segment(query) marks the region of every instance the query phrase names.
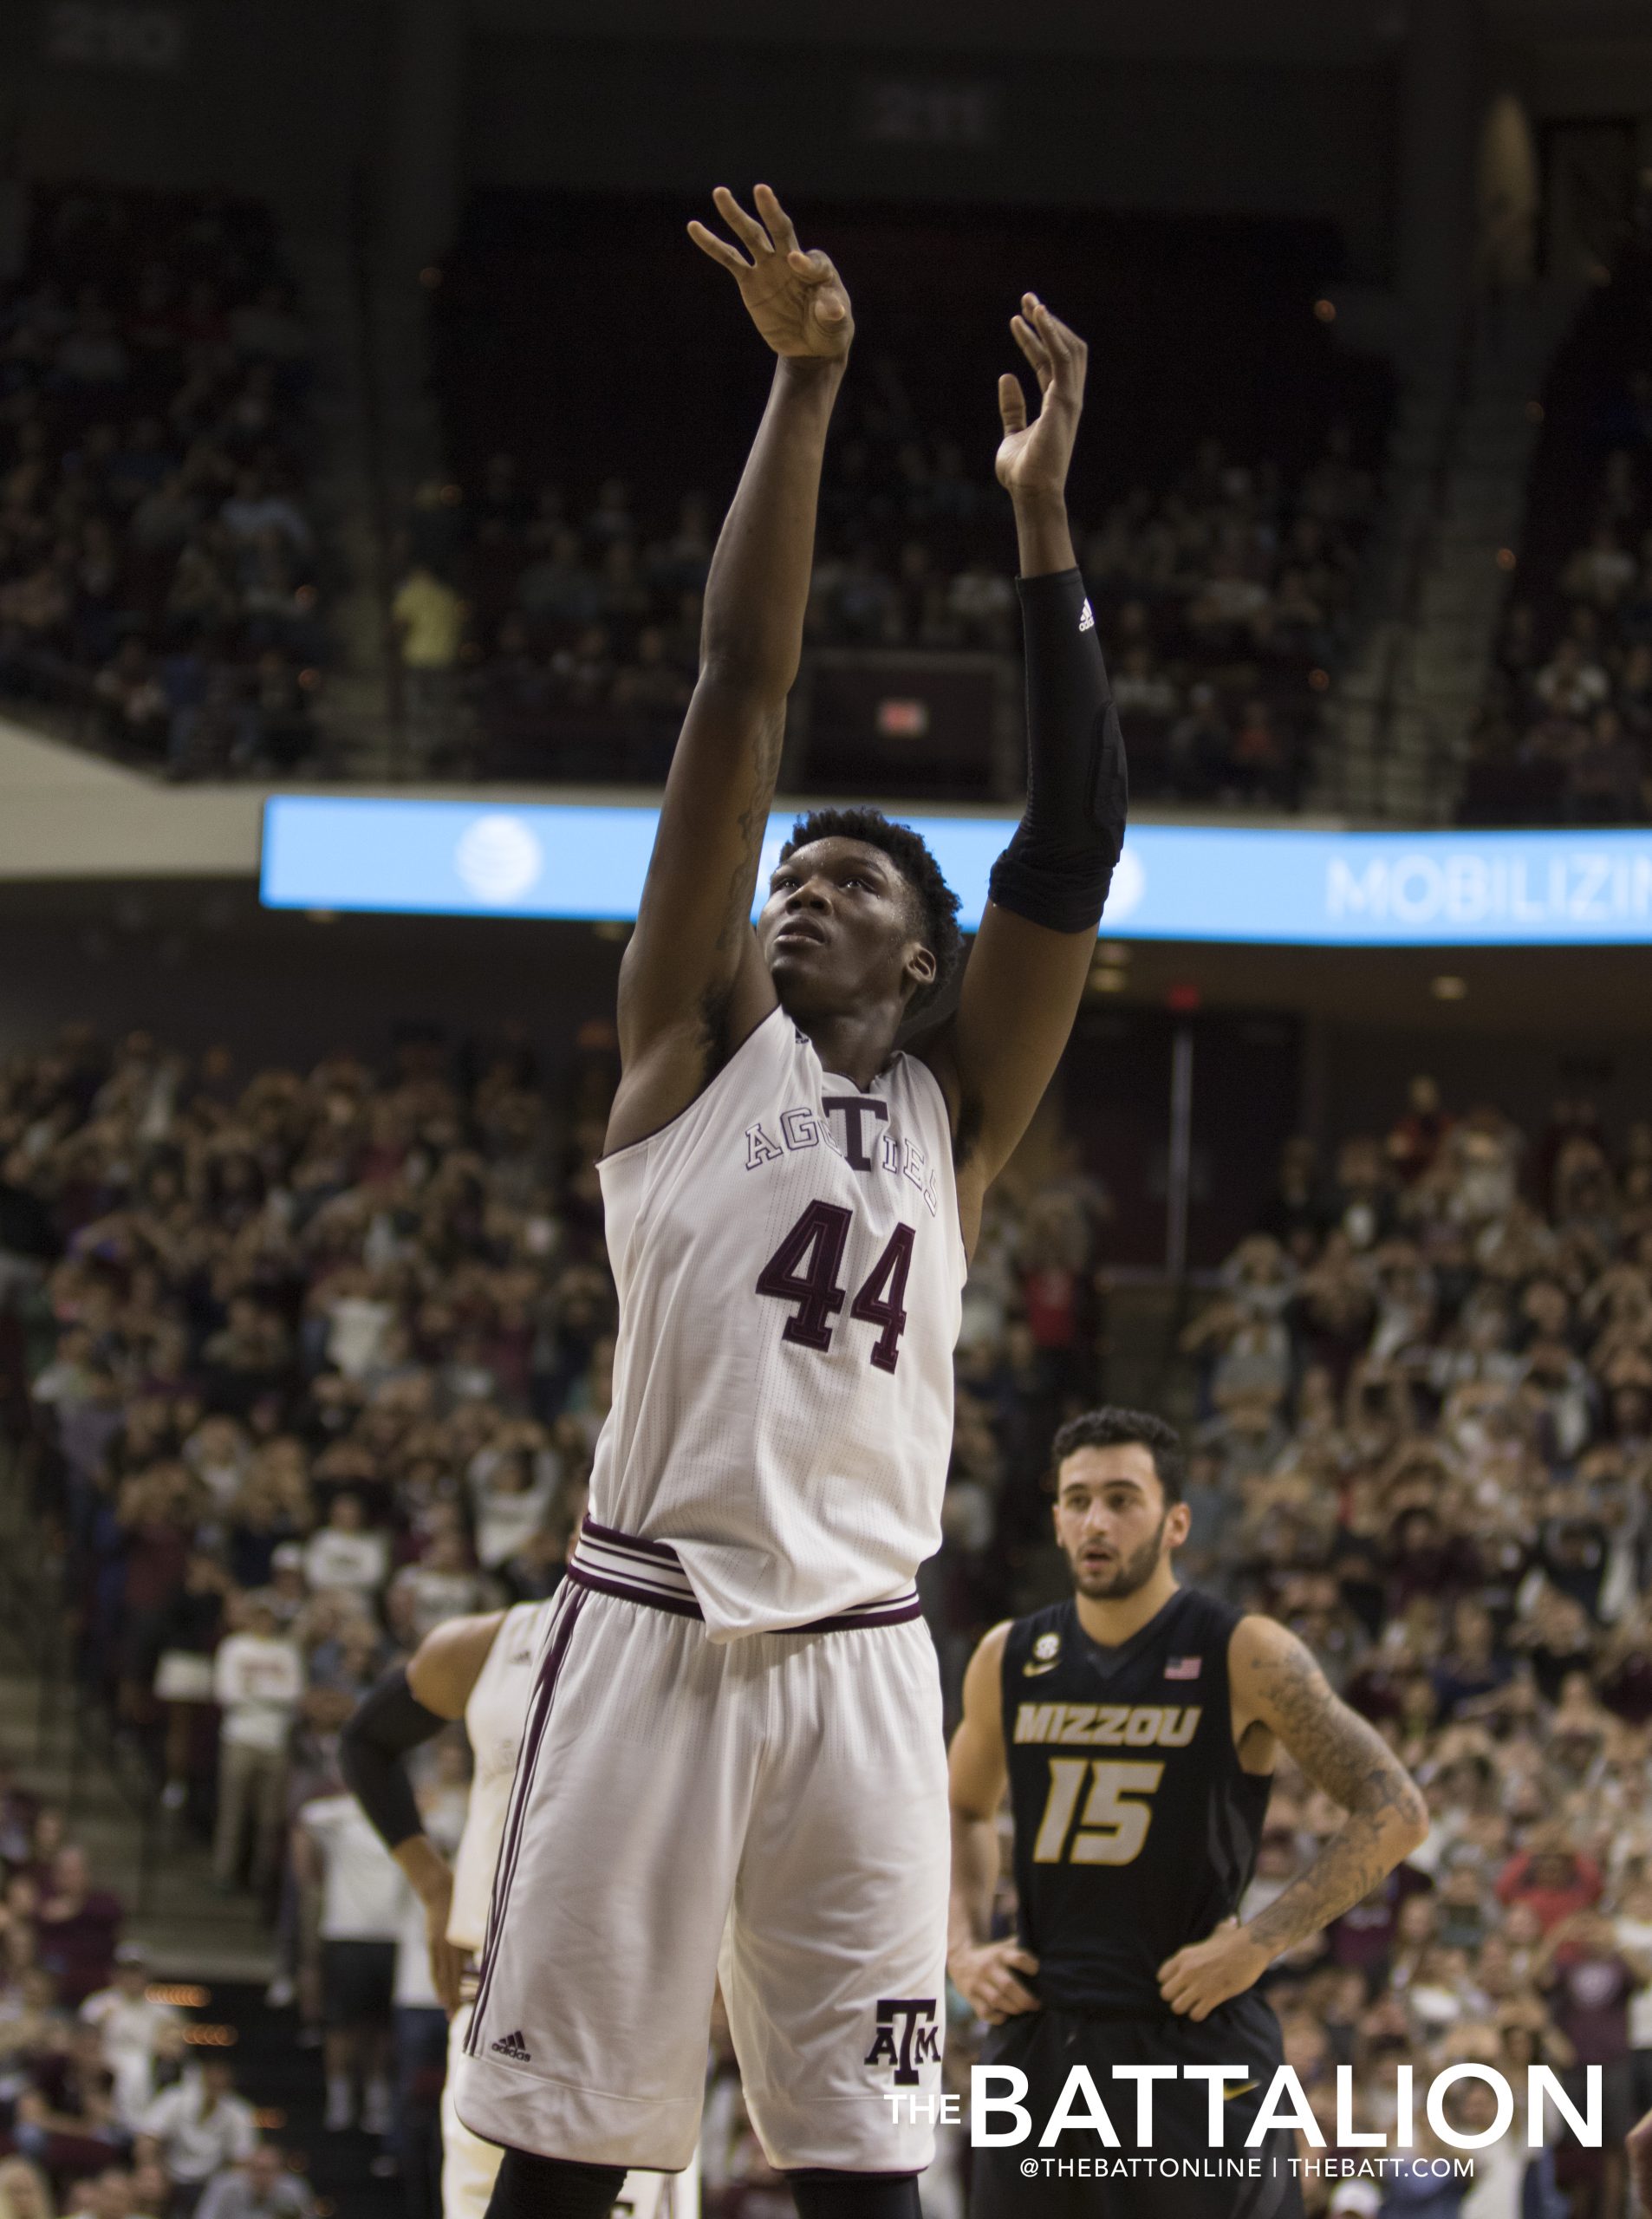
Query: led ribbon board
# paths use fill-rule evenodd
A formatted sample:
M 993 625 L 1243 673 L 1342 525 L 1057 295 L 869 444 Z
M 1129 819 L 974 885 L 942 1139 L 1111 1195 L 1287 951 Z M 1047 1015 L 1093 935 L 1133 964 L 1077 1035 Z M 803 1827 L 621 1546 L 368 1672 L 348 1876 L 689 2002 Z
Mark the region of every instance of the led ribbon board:
M 1108 938 L 1347 947 L 1595 945 L 1652 942 L 1652 831 L 1369 833 L 1146 824 L 1131 829 L 1101 930 Z M 634 919 L 656 823 L 654 807 L 283 796 L 269 800 L 263 816 L 261 896 L 266 907 L 297 909 L 599 921 Z M 960 900 L 965 928 L 979 923 L 991 864 L 1013 830 L 1011 819 L 900 813 L 922 833 Z M 793 820 L 787 810 L 771 818 L 758 895 Z

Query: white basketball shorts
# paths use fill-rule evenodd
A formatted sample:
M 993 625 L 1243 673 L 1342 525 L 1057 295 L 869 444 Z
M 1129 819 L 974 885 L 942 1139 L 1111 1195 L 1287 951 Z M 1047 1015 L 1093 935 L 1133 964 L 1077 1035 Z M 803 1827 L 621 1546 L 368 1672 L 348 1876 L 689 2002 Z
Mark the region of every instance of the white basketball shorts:
M 710 1643 L 686 1579 L 668 1549 L 587 1531 L 546 1635 L 503 1842 L 476 2007 L 455 2092 L 459 2117 L 486 2139 L 569 2160 L 676 2172 L 688 2163 L 698 2137 L 714 1986 L 720 1975 L 751 2121 L 773 2166 L 911 2173 L 929 2164 L 942 2040 L 949 1830 L 938 1667 L 914 1596 L 814 1628 Z
M 485 2219 L 503 2154 L 501 2148 L 472 2134 L 457 2117 L 452 2100 L 459 2065 L 472 2019 L 472 2003 L 464 2002 L 449 2025 L 447 2074 L 440 2109 L 443 2154 L 441 2190 L 443 2219 Z M 614 2207 L 617 2219 L 699 2219 L 700 2206 L 697 2154 L 684 2173 L 671 2176 L 644 2172 L 628 2173 Z

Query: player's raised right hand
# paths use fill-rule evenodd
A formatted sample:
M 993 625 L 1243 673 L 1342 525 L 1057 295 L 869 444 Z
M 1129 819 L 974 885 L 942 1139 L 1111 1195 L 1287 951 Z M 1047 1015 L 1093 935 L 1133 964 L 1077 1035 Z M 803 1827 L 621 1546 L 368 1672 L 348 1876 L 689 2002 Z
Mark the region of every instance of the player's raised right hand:
M 1006 373 L 998 380 L 998 398 L 1003 434 L 994 465 L 998 481 L 1015 498 L 1060 501 L 1063 493 L 1083 405 L 1088 357 L 1088 346 L 1031 291 L 1022 296 L 1022 312 L 1011 318 L 1011 333 L 1036 374 L 1040 399 L 1038 413 L 1029 421 L 1025 394 L 1018 377 Z
M 697 220 L 688 223 L 688 233 L 702 251 L 732 273 L 756 327 L 776 354 L 784 357 L 842 361 L 848 354 L 855 327 L 848 294 L 829 257 L 818 250 L 801 250 L 791 222 L 769 185 L 760 184 L 755 188 L 756 218 L 746 212 L 726 186 L 716 187 L 712 197 L 720 215 L 747 251 L 745 256 Z
M 1039 1961 L 1011 1938 L 959 1950 L 950 1961 L 947 1970 L 953 1984 L 979 2018 L 994 2026 L 1006 2018 L 1042 2008 L 1038 1999 L 1015 1975 L 1018 1971 L 1037 1974 Z

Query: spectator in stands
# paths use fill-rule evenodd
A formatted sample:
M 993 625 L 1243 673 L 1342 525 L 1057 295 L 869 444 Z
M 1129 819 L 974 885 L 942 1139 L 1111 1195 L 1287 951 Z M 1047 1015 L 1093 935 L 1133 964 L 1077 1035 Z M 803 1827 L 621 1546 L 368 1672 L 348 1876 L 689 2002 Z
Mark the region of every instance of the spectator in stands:
M 36 1916 L 36 1944 L 42 1966 L 53 1975 L 63 2003 L 75 2007 L 107 1981 L 113 1966 L 122 1915 L 120 1902 L 112 1892 L 92 1887 L 86 1853 L 78 1845 L 68 1844 L 56 1851 L 41 1885 Z
M 197 2208 L 196 2219 L 311 2219 L 315 2201 L 306 2180 L 291 2168 L 281 2147 L 268 2142 L 258 2144 L 240 2164 L 215 2173 Z
M 89 1994 L 79 2008 L 81 2021 L 97 2032 L 102 2057 L 113 2074 L 116 2115 L 132 2127 L 159 2092 L 154 2081 L 157 2054 L 166 2034 L 182 2022 L 176 2007 L 149 1997 L 150 1969 L 148 1953 L 140 1944 L 127 1942 L 116 1948 L 113 1983 Z
M 322 1891 L 320 1925 L 326 2020 L 327 2129 L 339 2132 L 357 2123 L 369 2134 L 387 2135 L 392 2125 L 390 2060 L 396 1946 L 402 1923 L 406 1880 L 353 1797 L 340 1793 L 311 1800 L 300 1813 L 298 1847 L 301 1871 L 319 1877 Z
M 466 609 L 458 593 L 426 563 L 416 559 L 396 589 L 392 602 L 392 626 L 402 675 L 404 711 L 409 742 L 417 760 L 428 764 L 452 742 L 460 647 Z
M 234 1888 L 247 1838 L 251 1836 L 250 1882 L 255 1892 L 266 1893 L 274 1883 L 282 1846 L 289 1740 L 303 1685 L 302 1659 L 296 1643 L 279 1631 L 276 1612 L 263 1594 L 254 1594 L 242 1606 L 239 1629 L 223 1641 L 214 1659 L 214 1695 L 221 1714 L 214 1878 L 221 1893 Z
M 47 2181 L 34 2163 L 19 2156 L 0 2159 L 0 2219 L 54 2219 L 55 2209 Z
M 197 2209 L 205 2189 L 214 2174 L 250 2157 L 258 2141 L 253 2107 L 236 2092 L 234 2073 L 227 2059 L 208 2053 L 172 2086 L 158 2095 L 143 2117 L 140 2152 L 146 2140 L 153 2144 L 177 2186 L 179 2207 L 185 2219 Z
M 390 1568 L 390 1545 L 385 1532 L 369 1529 L 366 1507 L 359 1495 L 348 1490 L 335 1495 L 325 1525 L 313 1534 L 303 1552 L 303 1572 L 309 1587 L 314 1591 L 343 1590 L 354 1594 L 371 1594 L 383 1587 Z

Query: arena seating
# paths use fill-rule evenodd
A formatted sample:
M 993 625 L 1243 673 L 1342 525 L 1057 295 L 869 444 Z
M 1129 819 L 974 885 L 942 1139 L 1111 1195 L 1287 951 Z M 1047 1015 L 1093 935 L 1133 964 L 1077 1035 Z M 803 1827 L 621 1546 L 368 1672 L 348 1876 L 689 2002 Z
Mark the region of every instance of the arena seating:
M 219 1882 L 264 1890 L 283 1967 L 272 2000 L 320 2037 L 311 1840 L 328 1838 L 338 1722 L 382 1665 L 443 1617 L 554 1587 L 609 1391 L 614 1308 L 592 1163 L 615 1075 L 612 1040 L 599 1028 L 552 1084 L 516 1044 L 452 1063 L 419 1042 L 381 1072 L 341 1054 L 305 1076 L 169 1055 L 142 1034 L 110 1051 L 77 1032 L 10 1065 L 4 1082 L 8 1407 L 88 1611 L 76 1664 L 86 1685 L 148 1750 L 157 1791 L 205 1832 L 216 1802 Z M 1530 1141 L 1493 1107 L 1453 1113 L 1421 1078 L 1386 1136 L 1347 1136 L 1323 1164 L 1305 1141 L 1287 1149 L 1270 1207 L 1187 1324 L 1182 1355 L 1197 1376 L 1185 1572 L 1291 1623 L 1425 1781 L 1434 1831 L 1392 1883 L 1269 1976 L 1293 2061 L 1333 2137 L 1334 2067 L 1472 2057 L 1604 2067 L 1611 2143 L 1599 2157 L 1563 2144 L 1553 2155 L 1578 2214 L 1607 2219 L 1624 2121 L 1652 2075 L 1652 1809 L 1645 1791 L 1652 1700 L 1652 1620 L 1643 1599 L 1652 1406 L 1652 1121 L 1608 1136 L 1587 1103 L 1567 1099 Z M 944 1547 L 921 1576 L 951 1707 L 972 1643 L 989 1623 L 1060 1591 L 1040 1484 L 1053 1425 L 1106 1389 L 1107 1189 L 1068 1156 L 1039 1185 L 995 1190 L 966 1294 Z M 704 2142 L 708 2210 L 756 2219 L 775 2199 L 720 2038 Z M 23 2009 L 52 1944 L 29 1881 L 43 1824 L 14 1797 L 3 1988 Z M 1333 1816 L 1287 1769 L 1276 1788 L 1252 1905 L 1284 1885 Z M 270 1736 L 242 1737 L 225 1641 L 286 1644 L 296 1674 Z M 348 2082 L 339 2117 L 381 2106 L 368 2047 L 328 2062 Z M 927 2191 L 927 2209 L 958 2213 L 961 2150 L 950 2143 Z M 437 1744 L 426 1793 L 458 1794 L 453 1753 Z M 958 2020 L 948 2053 L 961 2073 L 979 2031 Z
M 326 650 L 318 602 L 328 566 L 304 499 L 309 341 L 264 210 L 226 198 L 61 186 L 36 192 L 25 266 L 0 292 L 0 700 L 132 760 L 184 774 L 290 771 L 315 754 L 314 704 Z
M 1234 286 L 1236 242 L 1221 225 L 1149 226 L 1057 217 L 973 231 L 834 210 L 817 220 L 854 281 L 862 334 L 829 452 L 793 789 L 979 800 L 1011 792 L 1019 765 L 994 739 L 1000 674 L 1018 653 L 1012 532 L 992 473 L 998 371 L 1024 366 L 1004 328 L 1028 277 L 1093 340 L 1089 408 L 1072 499 L 1080 550 L 1122 701 L 1138 795 L 1292 807 L 1349 628 L 1387 402 L 1381 374 L 1339 357 L 1311 311 L 1323 244 L 1264 225 L 1244 240 L 1249 293 Z M 485 775 L 549 775 L 595 783 L 659 780 L 693 680 L 710 548 L 762 397 L 761 369 L 737 307 L 683 242 L 675 206 L 521 205 L 499 198 L 481 204 L 438 296 L 436 333 L 452 478 L 422 487 L 409 522 L 408 618 L 445 620 L 448 668 L 410 673 L 414 747 Z M 576 298 L 618 361 L 659 360 L 662 334 L 693 329 L 693 361 L 641 388 L 568 346 L 565 305 Z M 1116 335 L 1150 329 L 1156 391 Z
M 1593 298 L 1558 361 L 1544 396 L 1545 428 L 1528 488 L 1527 514 L 1497 644 L 1492 683 L 1474 739 L 1459 812 L 1464 823 L 1623 825 L 1652 821 L 1652 377 L 1644 368 L 1652 295 L 1652 251 L 1643 243 L 1623 252 L 1611 283 Z

